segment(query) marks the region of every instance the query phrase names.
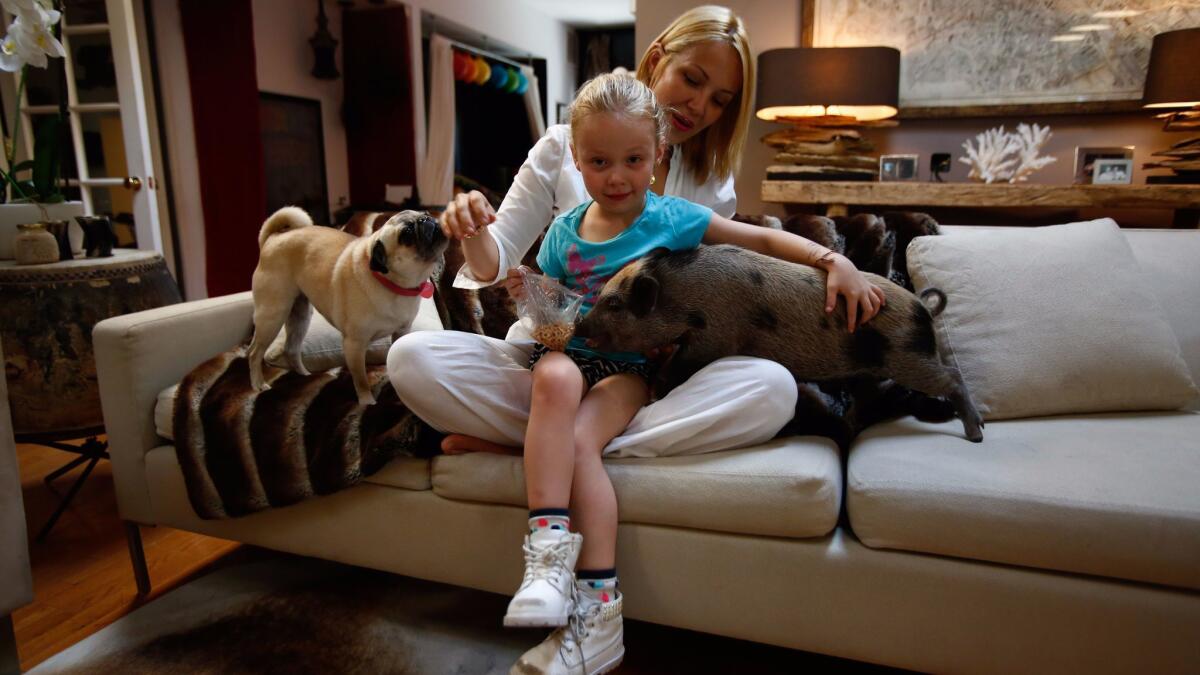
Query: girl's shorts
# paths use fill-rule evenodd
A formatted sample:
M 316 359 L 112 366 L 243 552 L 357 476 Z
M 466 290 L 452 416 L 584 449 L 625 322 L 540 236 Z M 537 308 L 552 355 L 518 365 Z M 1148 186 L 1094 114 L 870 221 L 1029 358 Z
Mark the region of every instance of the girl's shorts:
M 649 382 L 649 370 L 646 363 L 639 363 L 611 360 L 584 354 L 568 348 L 565 353 L 579 368 L 584 377 L 589 389 L 605 378 L 616 374 L 629 373 L 636 375 Z M 536 343 L 529 360 L 528 366 L 531 370 L 541 358 L 551 350 L 541 343 Z

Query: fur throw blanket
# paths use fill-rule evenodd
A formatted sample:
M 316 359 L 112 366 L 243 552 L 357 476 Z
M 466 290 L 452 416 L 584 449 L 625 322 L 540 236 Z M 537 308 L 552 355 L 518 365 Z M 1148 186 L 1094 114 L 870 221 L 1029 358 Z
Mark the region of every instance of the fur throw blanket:
M 251 388 L 244 346 L 216 355 L 190 372 L 179 386 L 173 420 L 177 458 L 182 469 L 191 505 L 201 518 L 210 519 L 239 516 L 333 492 L 355 485 L 400 454 L 431 456 L 437 450 L 436 434 L 400 403 L 382 367 L 368 369 L 378 403 L 370 407 L 359 406 L 350 373 L 343 368 L 302 376 L 270 367 L 264 372 L 272 388 L 258 393 Z

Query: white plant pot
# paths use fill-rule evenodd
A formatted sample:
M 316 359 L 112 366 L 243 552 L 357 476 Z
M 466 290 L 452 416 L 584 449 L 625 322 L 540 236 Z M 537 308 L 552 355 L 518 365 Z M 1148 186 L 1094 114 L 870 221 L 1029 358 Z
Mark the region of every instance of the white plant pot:
M 14 259 L 13 241 L 18 233 L 17 225 L 44 221 L 42 212 L 38 205 L 27 203 L 15 203 L 11 204 L 0 204 L 0 260 Z M 46 209 L 47 218 L 52 221 L 63 220 L 70 222 L 69 233 L 72 251 L 76 256 L 83 252 L 84 233 L 74 217 L 83 215 L 84 211 L 82 202 L 75 201 L 41 205 Z

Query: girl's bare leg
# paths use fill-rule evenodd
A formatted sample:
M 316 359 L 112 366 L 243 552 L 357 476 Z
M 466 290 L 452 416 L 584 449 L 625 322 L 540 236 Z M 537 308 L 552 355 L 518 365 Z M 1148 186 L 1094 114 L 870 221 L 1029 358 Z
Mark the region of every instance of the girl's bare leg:
M 586 386 L 583 376 L 573 361 L 562 352 L 549 352 L 534 365 L 530 413 L 525 439 L 524 464 L 528 505 L 530 510 L 567 507 L 571 496 L 572 479 L 575 469 L 575 446 L 574 439 L 576 418 Z
M 575 529 L 583 535 L 583 546 L 576 568 L 587 570 L 615 568 L 615 553 L 618 519 L 617 501 L 610 479 L 601 462 L 602 450 L 614 438 L 622 432 L 639 409 L 648 403 L 649 395 L 645 380 L 632 374 L 620 374 L 603 379 L 587 392 L 579 406 L 574 429 L 575 441 L 574 470 L 570 496 L 571 521 Z

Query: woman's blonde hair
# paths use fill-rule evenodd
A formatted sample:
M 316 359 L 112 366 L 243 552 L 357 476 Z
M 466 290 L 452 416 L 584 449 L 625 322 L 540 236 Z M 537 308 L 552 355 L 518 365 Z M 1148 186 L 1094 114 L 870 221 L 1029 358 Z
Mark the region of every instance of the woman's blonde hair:
M 636 74 L 637 79 L 650 86 L 660 77 L 668 62 L 680 52 L 698 43 L 706 41 L 719 41 L 731 45 L 739 54 L 742 66 L 742 87 L 711 126 L 682 144 L 683 160 L 693 173 L 698 184 L 707 181 L 712 174 L 725 179 L 737 171 L 753 111 L 755 75 L 753 59 L 748 36 L 743 21 L 731 10 L 722 6 L 707 5 L 694 8 L 682 14 L 657 37 L 640 61 Z M 649 59 L 655 44 L 665 53 L 653 69 Z M 736 115 L 727 114 L 736 109 Z
M 570 108 L 569 119 L 572 137 L 576 136 L 578 125 L 588 116 L 600 113 L 611 113 L 648 121 L 652 123 L 656 147 L 666 144 L 668 122 L 666 113 L 658 103 L 654 94 L 648 86 L 626 74 L 606 73 L 587 81 L 579 90 Z

